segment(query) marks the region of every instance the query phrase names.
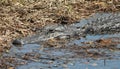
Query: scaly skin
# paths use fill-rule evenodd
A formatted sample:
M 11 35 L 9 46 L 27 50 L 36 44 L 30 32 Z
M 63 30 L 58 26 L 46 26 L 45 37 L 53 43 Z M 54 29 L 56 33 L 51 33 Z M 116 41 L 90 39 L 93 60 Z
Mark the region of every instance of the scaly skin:
M 29 43 L 33 43 L 45 41 L 56 37 L 63 38 L 68 38 L 73 36 L 74 34 L 75 36 L 78 30 L 80 31 L 80 29 L 76 30 L 74 26 L 67 26 L 67 27 L 57 24 L 54 25 L 51 25 L 50 27 L 50 25 L 43 28 L 42 31 L 35 35 L 23 38 L 24 39 L 17 39 L 13 41 L 13 44 L 20 45 Z
M 38 33 L 38 34 L 28 37 L 24 38 L 19 40 L 19 39 L 13 41 L 13 44 L 23 44 L 32 43 L 44 41 L 57 37 L 65 38 L 67 37 L 61 37 L 63 36 L 67 36 L 72 37 L 78 35 L 80 36 L 88 34 L 113 34 L 117 32 L 120 32 L 120 14 L 118 13 L 113 13 L 115 14 L 109 13 L 98 13 L 94 15 L 88 19 L 86 19 L 82 22 L 81 20 L 79 23 L 75 23 L 70 25 L 64 26 L 58 24 L 46 26 L 47 27 L 42 28 L 41 32 Z
M 106 13 L 100 13 L 102 14 L 98 13 L 95 15 L 93 15 L 95 16 L 91 18 L 95 18 L 95 19 L 88 23 L 87 29 L 86 29 L 85 33 L 90 34 L 113 34 L 119 32 L 120 32 L 120 13 L 116 13 L 112 14 L 113 13 L 108 13 L 104 14 Z M 95 17 L 98 16 L 100 17 Z

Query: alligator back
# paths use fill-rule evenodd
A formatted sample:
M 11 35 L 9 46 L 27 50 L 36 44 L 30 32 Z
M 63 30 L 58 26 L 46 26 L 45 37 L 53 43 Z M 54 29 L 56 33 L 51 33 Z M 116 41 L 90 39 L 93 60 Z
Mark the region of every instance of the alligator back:
M 84 26 L 86 26 L 86 30 L 85 33 L 90 34 L 114 34 L 120 32 L 120 13 L 98 13 L 88 19 L 88 23 Z

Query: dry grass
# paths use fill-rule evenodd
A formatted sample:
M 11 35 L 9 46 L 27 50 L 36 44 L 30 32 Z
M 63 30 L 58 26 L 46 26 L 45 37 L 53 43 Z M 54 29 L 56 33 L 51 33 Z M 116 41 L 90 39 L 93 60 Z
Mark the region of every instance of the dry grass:
M 120 4 L 118 0 L 99 0 L 0 0 L 0 45 L 2 48 L 6 48 L 10 47 L 7 45 L 10 44 L 11 40 L 13 40 L 15 38 L 27 36 L 32 34 L 36 33 L 37 30 L 42 27 L 48 24 L 59 23 L 64 22 L 62 21 L 67 20 L 67 23 L 73 23 L 80 20 L 80 19 L 85 18 L 92 14 L 92 13 L 99 12 L 112 12 L 119 11 L 120 9 L 119 3 Z

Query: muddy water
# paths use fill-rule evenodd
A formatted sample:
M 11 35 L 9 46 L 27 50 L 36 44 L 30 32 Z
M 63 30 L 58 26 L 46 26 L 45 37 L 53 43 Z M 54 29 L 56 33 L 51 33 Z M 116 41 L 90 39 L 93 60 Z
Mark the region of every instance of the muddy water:
M 81 39 L 71 38 L 68 40 L 69 39 L 64 39 L 68 41 L 62 44 L 58 43 L 60 47 L 56 47 L 52 46 L 52 47 L 48 44 L 46 44 L 43 42 L 38 43 L 26 44 L 22 46 L 15 46 L 13 45 L 9 52 L 9 53 L 3 55 L 9 57 L 14 57 L 16 63 L 12 63 L 8 62 L 6 63 L 10 65 L 10 66 L 14 66 L 17 69 L 120 69 L 119 64 L 120 66 L 120 33 L 116 33 L 114 34 L 93 35 L 86 35 L 86 37 L 78 37 Z M 78 26 L 83 26 L 89 22 L 89 20 L 84 19 L 79 22 L 81 23 L 76 24 L 76 28 Z M 109 16 L 109 14 L 105 14 L 104 16 Z M 94 19 L 91 18 L 89 19 L 94 21 Z M 94 18 L 98 16 L 98 14 L 94 17 Z
M 10 51 L 10 54 L 8 55 L 18 58 L 17 60 L 24 60 L 23 62 L 27 63 L 23 65 L 20 65 L 16 66 L 16 69 L 119 69 L 120 61 L 120 51 L 117 50 L 111 51 L 107 49 L 99 49 L 102 51 L 98 51 L 98 49 L 92 49 L 92 48 L 88 50 L 96 51 L 101 52 L 107 53 L 106 54 L 97 58 L 87 57 L 83 54 L 83 56 L 78 56 L 80 55 L 78 53 L 77 55 L 75 51 L 71 51 L 71 49 L 63 48 L 59 49 L 61 48 L 52 48 L 54 47 L 48 48 L 49 47 L 43 48 L 43 46 L 39 44 L 27 44 L 25 45 L 24 45 L 20 47 L 13 46 Z M 97 39 L 103 38 L 107 38 L 114 37 L 119 38 L 119 34 L 116 34 L 112 35 L 89 35 L 85 37 L 87 38 L 78 39 L 80 40 L 75 40 L 70 42 L 71 44 L 71 45 L 75 43 L 80 46 L 82 46 L 81 42 L 85 42 L 99 40 Z M 119 48 L 120 46 L 118 43 L 117 47 Z M 76 51 L 78 51 L 77 49 Z M 84 58 L 82 57 L 84 56 L 84 57 Z

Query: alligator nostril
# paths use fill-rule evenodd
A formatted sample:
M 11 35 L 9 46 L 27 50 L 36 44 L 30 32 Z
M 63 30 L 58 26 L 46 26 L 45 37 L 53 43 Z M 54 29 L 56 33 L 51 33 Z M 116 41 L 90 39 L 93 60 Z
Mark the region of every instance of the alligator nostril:
M 21 40 L 16 39 L 14 40 L 13 40 L 12 44 L 15 45 L 22 45 L 22 44 Z

